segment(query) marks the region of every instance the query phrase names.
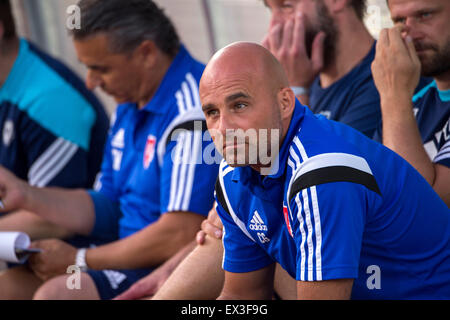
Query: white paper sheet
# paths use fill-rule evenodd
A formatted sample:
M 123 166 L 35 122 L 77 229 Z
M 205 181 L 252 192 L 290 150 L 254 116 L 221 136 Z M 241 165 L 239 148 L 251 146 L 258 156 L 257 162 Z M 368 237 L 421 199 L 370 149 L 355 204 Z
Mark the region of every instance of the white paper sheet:
M 0 232 L 0 260 L 13 263 L 21 263 L 25 262 L 31 252 L 35 252 L 35 250 L 30 250 L 29 247 L 30 243 L 30 239 L 28 235 L 24 233 L 20 232 Z M 39 252 L 39 250 L 36 251 Z

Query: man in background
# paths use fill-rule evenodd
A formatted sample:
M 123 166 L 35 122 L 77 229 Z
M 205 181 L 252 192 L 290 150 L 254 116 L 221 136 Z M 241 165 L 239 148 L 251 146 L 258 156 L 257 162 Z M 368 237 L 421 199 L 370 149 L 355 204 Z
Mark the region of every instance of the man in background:
M 213 189 L 218 170 L 218 164 L 207 164 L 203 158 L 210 143 L 203 141 L 203 134 L 206 130 L 198 96 L 198 82 L 205 66 L 193 59 L 182 44 L 172 22 L 152 0 L 81 0 L 80 4 L 82 27 L 73 31 L 74 43 L 79 60 L 88 67 L 86 83 L 89 89 L 100 87 L 119 103 L 106 145 L 101 173 L 95 190 L 69 190 L 51 188 L 35 189 L 4 170 L 0 170 L 1 198 L 7 210 L 19 208 L 31 210 L 41 217 L 76 233 L 88 236 L 118 234 L 117 240 L 102 246 L 77 248 L 56 240 L 40 241 L 32 245 L 45 250 L 31 257 L 29 263 L 33 273 L 21 267 L 0 275 L 1 296 L 5 298 L 66 299 L 112 299 L 168 259 L 192 239 L 213 203 Z M 68 265 L 76 265 L 81 271 L 81 290 L 71 290 L 66 285 L 69 276 L 65 275 Z
M 10 170 L 21 179 L 36 187 L 55 186 L 69 188 L 88 188 L 92 186 L 101 164 L 103 151 L 109 125 L 109 120 L 102 106 L 92 92 L 86 89 L 83 83 L 75 74 L 59 61 L 51 57 L 26 40 L 17 37 L 9 0 L 0 0 L 0 165 Z M 71 235 L 68 231 L 24 210 L 18 210 L 0 217 L 0 231 L 22 231 L 28 233 L 33 240 L 51 237 L 63 238 Z
M 427 1 L 411 0 L 389 0 L 388 4 L 395 27 L 381 32 L 377 47 L 377 54 L 372 68 L 375 81 L 381 97 L 382 123 L 382 137 L 378 136 L 378 140 L 404 158 L 416 168 L 450 208 L 450 29 L 447 24 L 450 19 L 450 2 L 445 0 L 431 0 Z M 427 77 L 432 77 L 434 81 L 414 95 L 414 89 L 418 82 L 421 74 Z
M 367 29 L 363 20 L 366 9 L 366 1 L 357 0 L 339 1 L 317 0 L 265 0 L 264 2 L 271 11 L 271 17 L 270 28 L 263 44 L 282 64 L 288 76 L 289 83 L 298 99 L 315 113 L 324 115 L 329 119 L 335 120 L 351 126 L 371 138 L 380 121 L 379 95 L 373 82 L 370 66 L 375 56 L 375 41 Z

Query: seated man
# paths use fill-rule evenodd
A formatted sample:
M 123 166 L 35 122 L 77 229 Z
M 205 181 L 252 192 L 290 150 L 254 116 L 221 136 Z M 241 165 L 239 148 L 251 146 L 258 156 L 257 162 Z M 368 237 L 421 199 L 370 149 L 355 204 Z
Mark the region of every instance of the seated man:
M 418 170 L 450 208 L 450 29 L 448 23 L 450 16 L 450 2 L 446 0 L 432 0 L 428 1 L 412 0 L 405 1 L 389 0 L 388 4 L 390 8 L 392 18 L 396 26 L 389 30 L 382 30 L 377 46 L 377 54 L 372 68 L 375 81 L 381 96 L 382 120 L 382 143 L 399 154 Z M 425 76 L 434 77 L 434 81 L 413 97 L 413 90 L 419 80 L 420 73 Z
M 343 5 L 320 0 L 294 1 L 265 0 L 264 4 L 272 11 L 269 31 L 262 44 L 273 53 L 282 64 L 288 76 L 289 82 L 299 99 L 315 113 L 320 113 L 331 119 L 347 124 L 371 137 L 381 120 L 379 95 L 373 82 L 370 66 L 375 56 L 375 42 L 364 24 L 363 19 L 367 1 L 349 1 Z M 222 254 L 216 249 L 220 244 L 196 249 L 195 253 L 190 256 L 191 261 L 199 261 L 189 273 L 187 263 L 183 264 L 182 270 L 191 275 L 190 279 L 194 284 L 196 280 L 193 274 L 198 273 L 199 278 L 205 275 L 197 272 L 205 265 L 203 257 L 207 257 L 212 266 L 217 264 L 212 260 L 222 260 Z M 161 279 L 156 279 L 155 275 L 149 275 L 148 280 L 144 279 L 124 297 L 142 297 L 140 293 L 133 293 L 136 289 L 144 295 L 153 294 L 155 289 L 154 282 L 161 283 Z M 187 299 L 197 299 L 196 291 L 191 288 L 186 290 L 186 282 L 177 281 L 175 275 L 163 290 L 173 292 L 178 297 L 188 291 Z M 218 277 L 211 275 L 210 279 L 219 287 L 214 292 L 221 289 L 222 283 Z M 200 291 L 199 296 L 205 297 L 206 291 Z M 180 269 L 177 274 L 183 274 Z M 195 255 L 199 255 L 197 260 Z M 167 269 L 164 274 L 168 274 Z
M 271 11 L 270 29 L 263 45 L 281 62 L 288 77 L 289 82 L 298 98 L 304 105 L 308 105 L 313 112 L 321 114 L 330 119 L 344 123 L 358 130 L 371 138 L 381 119 L 379 95 L 374 84 L 370 68 L 372 62 L 375 56 L 375 42 L 364 23 L 363 19 L 366 11 L 366 0 L 338 2 L 319 0 L 294 0 L 290 1 L 270 0 L 263 1 Z
M 297 279 L 297 299 L 448 299 L 450 295 L 450 210 L 420 174 L 398 155 L 347 126 L 315 116 L 306 108 L 297 102 L 281 65 L 267 50 L 255 44 L 237 43 L 224 48 L 214 56 L 206 68 L 200 83 L 200 96 L 207 123 L 217 148 L 224 156 L 216 186 L 217 211 L 224 225 L 224 258 L 225 280 L 220 299 L 271 299 L 273 284 L 274 260 Z M 251 130 L 269 134 L 230 143 L 227 138 L 231 132 Z M 264 155 L 251 148 L 258 144 L 271 152 L 272 160 L 268 165 Z M 273 138 L 279 136 L 279 147 L 271 145 Z
M 199 102 L 198 85 L 204 66 L 192 58 L 182 45 L 173 26 L 162 10 L 149 0 L 122 1 L 82 0 L 79 4 L 81 10 L 82 28 L 73 30 L 74 43 L 79 59 L 88 67 L 87 86 L 91 89 L 99 86 L 114 97 L 119 104 L 106 146 L 100 179 L 96 185 L 96 191 L 77 190 L 73 191 L 53 188 L 33 188 L 4 169 L 0 170 L 0 195 L 6 210 L 23 208 L 79 234 L 92 236 L 119 233 L 118 240 L 102 246 L 78 249 L 60 241 L 41 241 L 33 244 L 45 251 L 30 258 L 31 274 L 26 268 L 16 268 L 0 275 L 1 298 L 5 298 L 68 299 L 110 299 L 119 294 L 140 278 L 146 275 L 193 239 L 204 217 L 212 206 L 214 182 L 217 176 L 217 164 L 207 165 L 202 156 L 208 155 L 202 131 L 206 130 Z M 81 290 L 71 290 L 65 286 L 68 276 L 57 276 L 65 273 L 68 266 L 76 264 L 81 271 Z
M 37 187 L 54 186 L 69 188 L 91 188 L 100 167 L 109 123 L 107 115 L 93 93 L 86 89 L 82 81 L 70 70 L 60 62 L 52 58 L 29 42 L 16 36 L 9 0 L 0 0 L 0 130 L 2 138 L 0 145 L 0 164 L 13 172 L 20 178 Z M 0 217 L 0 231 L 20 230 L 28 233 L 32 239 L 69 236 L 69 232 L 23 210 Z

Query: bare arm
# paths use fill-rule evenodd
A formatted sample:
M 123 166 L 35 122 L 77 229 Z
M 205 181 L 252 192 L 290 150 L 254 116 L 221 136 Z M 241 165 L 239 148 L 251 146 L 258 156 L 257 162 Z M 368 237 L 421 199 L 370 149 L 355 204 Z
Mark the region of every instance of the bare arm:
M 222 241 L 207 236 L 204 244 L 195 248 L 177 267 L 166 282 L 156 294 L 153 298 L 157 300 L 163 299 L 168 300 L 209 300 L 216 299 L 219 295 L 223 286 L 224 278 L 224 272 L 221 266 L 223 251 Z
M 256 271 L 244 273 L 237 273 L 225 272 L 225 280 L 223 289 L 218 299 L 221 300 L 271 300 L 273 293 L 273 283 L 275 268 L 275 264 L 271 264 L 271 265 Z
M 395 98 L 382 101 L 382 110 L 391 110 L 389 111 L 383 111 L 383 144 L 397 153 L 410 163 L 427 181 L 444 201 L 450 207 L 450 189 L 449 185 L 450 179 L 450 169 L 440 164 L 433 163 L 426 152 L 413 114 L 411 102 L 406 100 L 398 102 L 399 98 Z M 394 105 L 399 106 L 404 105 L 404 112 L 401 114 L 391 107 Z
M 2 211 L 10 212 L 19 209 L 34 213 L 45 219 L 70 231 L 81 234 L 88 235 L 91 231 L 94 225 L 95 219 L 95 213 L 93 203 L 87 192 L 83 190 L 67 190 L 60 188 L 40 188 L 32 187 L 24 181 L 17 178 L 11 172 L 0 166 L 0 198 L 3 204 Z
M 48 238 L 54 238 L 63 239 L 72 236 L 72 233 L 50 222 L 49 222 L 33 213 L 22 210 L 19 210 L 8 214 L 0 218 L 0 231 L 19 231 L 27 233 L 33 241 Z
M 161 287 L 166 286 L 165 283 L 171 275 L 173 271 L 196 246 L 196 241 L 192 241 L 176 254 L 155 270 L 148 275 L 137 282 L 126 291 L 119 295 L 113 300 L 125 300 L 148 299 L 153 297 L 158 294 Z M 190 275 L 182 279 L 190 279 Z M 171 299 L 171 295 L 169 295 L 169 299 Z
M 300 300 L 346 300 L 350 299 L 353 283 L 353 279 L 340 279 L 336 280 L 318 281 L 311 282 L 297 281 L 297 298 Z
M 416 86 L 419 81 L 421 65 L 411 39 L 401 39 L 401 27 L 396 27 L 389 30 L 385 29 L 380 34 L 380 38 L 377 44 L 377 54 L 372 66 L 372 71 L 375 83 L 380 94 L 383 126 L 383 144 L 397 153 L 414 166 L 448 205 L 450 205 L 449 187 L 450 175 L 450 169 L 438 164 L 434 164 L 425 151 L 416 120 L 413 113 L 412 97 Z
M 196 233 L 199 229 L 202 220 L 205 219 L 201 215 L 189 212 L 170 212 L 162 215 L 159 220 L 140 231 L 128 237 L 109 244 L 88 250 L 86 257 L 87 263 L 90 268 L 98 270 L 107 269 L 127 269 L 142 268 L 152 266 L 157 266 L 169 259 L 188 243 L 194 239 Z

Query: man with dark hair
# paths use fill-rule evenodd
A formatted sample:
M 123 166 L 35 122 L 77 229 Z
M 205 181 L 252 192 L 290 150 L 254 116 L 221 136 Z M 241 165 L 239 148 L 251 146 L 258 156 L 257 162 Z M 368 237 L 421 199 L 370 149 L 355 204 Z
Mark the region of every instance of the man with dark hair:
M 352 0 L 351 3 L 351 7 L 352 5 L 358 17 L 361 21 L 364 19 L 367 8 L 367 1 L 365 0 Z
M 370 67 L 375 55 L 375 49 L 374 40 L 364 24 L 363 19 L 366 8 L 366 1 L 349 1 L 299 0 L 286 1 L 278 0 L 264 0 L 265 4 L 271 11 L 270 29 L 263 45 L 273 53 L 282 64 L 288 76 L 289 82 L 297 97 L 315 113 L 324 115 L 329 119 L 335 120 L 350 125 L 371 138 L 379 123 L 381 118 L 378 93 L 373 82 Z
M 109 124 L 108 118 L 103 107 L 92 92 L 86 89 L 81 79 L 59 61 L 51 57 L 26 40 L 16 36 L 14 22 L 9 1 L 0 0 L 0 131 L 2 138 L 0 145 L 0 165 L 10 170 L 20 178 L 37 187 L 54 186 L 73 188 L 91 188 L 100 167 Z M 24 210 L 20 210 L 1 216 L 0 221 L 0 231 L 13 230 L 27 232 L 32 239 L 52 237 L 68 237 L 70 232 Z
M 12 14 L 11 6 L 9 0 L 0 0 L 0 20 L 2 24 L 3 32 L 3 37 L 1 38 L 8 40 L 16 37 L 16 33 L 14 20 Z
M 111 299 L 166 260 L 192 239 L 213 203 L 213 190 L 218 168 L 217 164 L 208 165 L 203 162 L 203 151 L 210 143 L 203 141 L 204 117 L 201 111 L 197 85 L 205 66 L 192 58 L 181 44 L 172 25 L 161 9 L 150 0 L 80 0 L 82 29 L 74 31 L 74 44 L 79 60 L 88 67 L 86 83 L 89 88 L 101 87 L 119 103 L 106 146 L 101 173 L 95 191 L 50 189 L 34 189 L 4 170 L 0 170 L 1 197 L 7 211 L 19 207 L 32 210 L 40 216 L 77 233 L 92 236 L 119 233 L 119 240 L 98 247 L 78 249 L 60 241 L 41 241 L 33 245 L 45 250 L 31 257 L 29 262 L 34 274 L 27 273 L 24 269 L 12 273 L 0 275 L 1 296 L 29 298 L 44 299 Z M 80 290 L 69 290 L 66 284 L 70 276 L 63 275 L 69 265 L 76 265 L 81 271 Z M 26 286 L 14 287 L 18 278 L 29 281 Z M 36 292 L 37 288 L 48 279 Z
M 380 120 L 379 96 L 372 79 L 370 68 L 375 53 L 374 40 L 366 28 L 362 20 L 366 9 L 366 0 L 333 2 L 321 0 L 264 0 L 265 5 L 270 8 L 272 15 L 269 33 L 263 43 L 282 63 L 288 75 L 290 84 L 297 95 L 314 113 L 321 113 L 331 119 L 346 123 L 371 137 Z M 218 277 L 217 263 L 221 258 L 221 241 L 207 241 L 205 246 L 198 246 L 185 262 L 181 263 L 175 274 L 162 288 L 162 292 L 157 293 L 155 298 L 182 299 L 194 299 L 215 298 L 214 294 L 218 293 L 221 286 L 223 277 Z M 138 297 L 154 294 L 155 283 L 162 283 L 161 277 L 156 277 L 156 273 L 144 279 L 128 292 L 119 298 Z M 277 276 L 276 286 L 279 294 L 284 298 L 291 298 L 283 292 L 285 284 L 281 284 Z M 200 280 L 208 283 L 210 290 L 196 290 L 195 284 Z M 214 230 L 219 233 L 210 232 L 218 239 L 222 237 L 219 229 Z M 210 270 L 209 274 L 197 271 L 202 268 Z M 219 219 L 211 219 L 218 222 L 218 229 L 221 225 Z M 190 275 L 188 280 L 182 281 L 186 275 Z M 178 263 L 169 263 L 165 266 L 172 266 Z
M 382 142 L 403 157 L 419 171 L 446 203 L 450 208 L 450 30 L 449 26 L 450 14 L 450 2 L 446 0 L 389 0 L 388 4 L 395 27 L 381 32 L 377 47 L 377 54 L 372 68 L 375 81 L 381 97 L 382 122 Z M 434 78 L 433 82 L 415 95 L 414 90 L 421 73 L 425 76 Z

